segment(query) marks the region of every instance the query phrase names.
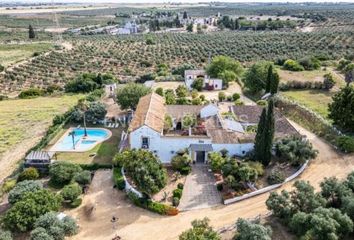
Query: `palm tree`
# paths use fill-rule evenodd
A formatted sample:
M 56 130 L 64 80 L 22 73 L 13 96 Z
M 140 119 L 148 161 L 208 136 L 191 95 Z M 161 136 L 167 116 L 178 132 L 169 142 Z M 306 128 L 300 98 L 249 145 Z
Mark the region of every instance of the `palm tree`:
M 86 111 L 88 110 L 88 106 L 86 100 L 82 99 L 84 100 L 80 100 L 78 104 L 78 108 L 82 111 L 83 115 L 84 129 L 84 134 L 85 138 L 87 136 L 86 121 Z
M 73 149 L 75 150 L 75 130 L 74 130 L 70 132 L 69 131 L 69 136 L 72 136 Z

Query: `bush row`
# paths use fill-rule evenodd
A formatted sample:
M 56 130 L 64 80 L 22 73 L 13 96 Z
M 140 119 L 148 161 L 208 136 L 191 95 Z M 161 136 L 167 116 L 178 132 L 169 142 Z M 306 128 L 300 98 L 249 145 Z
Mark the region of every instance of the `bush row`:
M 289 81 L 285 83 L 284 82 L 279 84 L 279 89 L 282 91 L 287 91 L 293 89 L 326 89 L 325 85 L 322 81 L 306 82 L 302 81 L 298 81 L 294 80 L 295 81 Z
M 179 212 L 177 208 L 160 203 L 152 201 L 153 200 L 144 197 L 142 198 L 138 197 L 137 195 L 132 192 L 128 192 L 128 198 L 137 206 L 151 211 L 159 214 L 162 215 L 174 216 L 178 214 Z

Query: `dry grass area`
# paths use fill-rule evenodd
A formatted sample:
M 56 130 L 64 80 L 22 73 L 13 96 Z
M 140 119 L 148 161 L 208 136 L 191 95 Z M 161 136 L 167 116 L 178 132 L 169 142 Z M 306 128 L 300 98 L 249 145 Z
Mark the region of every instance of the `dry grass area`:
M 0 180 L 9 175 L 12 171 L 18 160 L 22 158 L 28 149 L 35 145 L 41 138 L 47 129 L 51 125 L 53 117 L 59 113 L 63 113 L 76 104 L 78 100 L 83 95 L 62 95 L 64 96 L 48 97 L 42 97 L 31 99 L 21 99 L 0 101 L 0 160 L 1 164 L 0 173 Z
M 299 90 L 295 91 L 292 91 L 282 92 L 282 94 L 291 99 L 307 107 L 315 112 L 319 113 L 322 117 L 327 118 L 328 116 L 328 104 L 332 102 L 332 97 L 335 93 L 322 90 Z
M 4 66 L 9 66 L 9 65 L 26 59 L 32 57 L 35 52 L 39 53 L 48 51 L 52 48 L 52 44 L 48 43 L 30 43 L 28 44 L 12 44 L 0 45 L 0 63 Z

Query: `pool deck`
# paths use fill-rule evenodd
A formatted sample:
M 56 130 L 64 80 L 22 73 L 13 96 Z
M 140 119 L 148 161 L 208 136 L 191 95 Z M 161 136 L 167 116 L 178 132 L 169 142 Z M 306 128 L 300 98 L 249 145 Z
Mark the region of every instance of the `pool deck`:
M 56 152 L 84 152 L 88 151 L 92 149 L 99 144 L 107 140 L 112 137 L 112 132 L 109 130 L 105 128 L 94 128 L 90 127 L 85 129 L 90 130 L 102 130 L 108 133 L 108 136 L 105 138 L 101 140 L 94 139 L 95 141 L 95 143 L 90 147 L 86 149 L 75 149 L 65 150 L 57 149 L 59 144 L 64 140 L 64 138 L 68 136 L 70 132 L 78 128 L 74 127 L 72 127 L 68 129 L 50 149 L 49 151 Z M 89 138 L 84 138 L 79 140 L 75 145 L 75 148 L 79 147 L 83 139 L 84 140 L 88 141 L 93 140 L 88 137 Z M 79 128 L 82 129 L 84 128 Z

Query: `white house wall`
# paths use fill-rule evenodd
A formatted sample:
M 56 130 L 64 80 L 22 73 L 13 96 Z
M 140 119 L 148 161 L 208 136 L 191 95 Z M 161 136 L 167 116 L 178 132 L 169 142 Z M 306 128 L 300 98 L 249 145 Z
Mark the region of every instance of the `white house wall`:
M 160 159 L 164 163 L 169 163 L 172 157 L 176 155 L 176 152 L 182 149 L 188 148 L 192 144 L 211 144 L 211 138 L 202 138 L 182 137 L 162 136 L 157 132 L 147 126 L 143 126 L 130 133 L 130 147 L 133 148 L 140 149 L 142 142 L 142 137 L 149 137 L 149 149 L 147 150 L 154 152 Z
M 212 144 L 213 150 L 213 151 L 217 152 L 223 149 L 224 149 L 228 150 L 228 154 L 231 156 L 235 155 L 238 156 L 245 156 L 249 151 L 253 150 L 254 146 L 254 143 L 243 143 L 241 144 Z

